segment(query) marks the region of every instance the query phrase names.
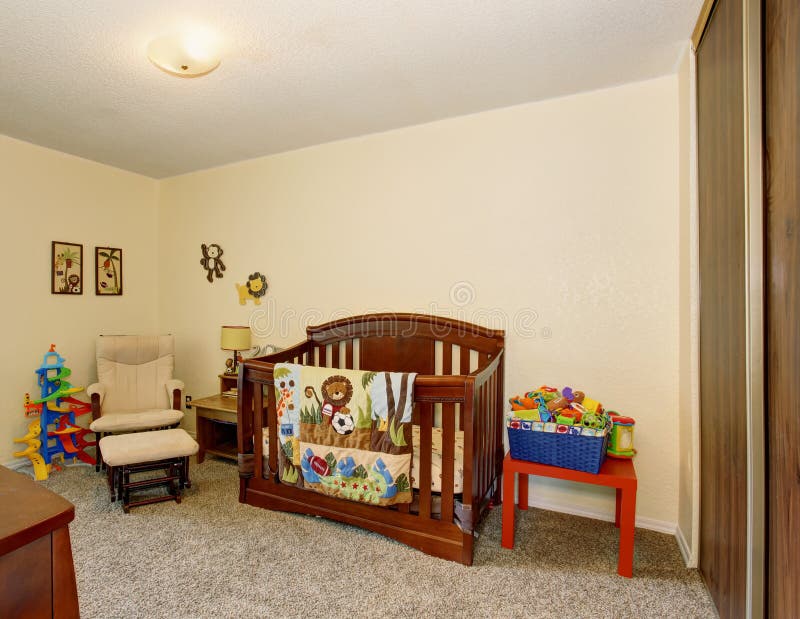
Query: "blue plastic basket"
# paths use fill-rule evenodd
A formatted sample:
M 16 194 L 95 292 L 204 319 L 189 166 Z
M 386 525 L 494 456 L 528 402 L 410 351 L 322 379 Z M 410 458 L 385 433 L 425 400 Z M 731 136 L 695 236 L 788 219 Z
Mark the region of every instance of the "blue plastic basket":
M 589 436 L 565 434 L 519 429 L 507 427 L 511 457 L 517 459 L 597 474 L 605 460 L 609 434 L 608 432 L 603 436 Z

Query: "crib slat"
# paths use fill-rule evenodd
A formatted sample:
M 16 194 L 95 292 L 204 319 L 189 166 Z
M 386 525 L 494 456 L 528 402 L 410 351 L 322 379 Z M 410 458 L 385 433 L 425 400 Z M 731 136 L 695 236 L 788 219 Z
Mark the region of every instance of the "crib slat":
M 326 357 L 327 349 L 326 345 L 321 345 L 317 347 L 318 353 L 318 358 L 317 367 L 327 367 Z
M 465 375 L 469 374 L 470 356 L 470 350 L 464 347 L 460 347 L 459 353 L 460 357 L 460 366 L 459 370 L 460 374 Z M 458 404 L 459 416 L 459 428 L 464 429 L 463 414 L 463 405 Z
M 412 425 L 420 425 L 420 405 L 415 402 L 412 406 Z
M 263 384 L 255 384 L 253 397 L 254 417 L 254 425 L 253 429 L 254 441 L 253 451 L 255 459 L 255 474 L 257 478 L 263 478 L 263 427 L 266 420 L 263 407 Z
M 498 476 L 498 486 L 495 493 L 495 498 L 498 503 L 501 499 L 502 473 L 502 462 L 504 458 L 505 447 L 504 442 L 504 436 L 505 432 L 503 419 L 504 419 L 505 396 L 504 387 L 504 359 L 501 359 L 497 370 L 495 374 L 496 378 L 496 403 L 491 413 L 494 421 L 497 427 L 497 432 L 496 441 L 494 445 L 494 454 L 496 471 Z
M 476 464 L 476 468 L 473 472 L 474 476 L 474 486 L 477 490 L 476 496 L 480 497 L 482 491 L 483 481 L 483 472 L 484 466 L 481 439 L 484 433 L 481 400 L 482 387 L 478 387 L 475 394 L 475 407 L 473 413 L 473 426 L 474 430 L 473 437 L 475 449 L 474 460 Z
M 423 518 L 430 518 L 431 512 L 431 476 L 432 442 L 433 409 L 431 404 L 420 404 L 420 454 L 418 476 L 419 474 L 419 516 Z
M 451 410 L 449 414 L 443 414 L 442 419 L 442 469 L 441 492 L 441 518 L 442 522 L 452 522 L 453 518 L 454 504 L 454 471 L 455 449 L 455 418 Z
M 345 341 L 345 367 L 348 369 L 353 369 L 354 367 L 353 342 L 352 338 Z
M 331 345 L 331 368 L 339 368 L 340 344 L 340 342 L 336 342 Z
M 464 347 L 461 347 L 459 353 L 460 351 L 460 374 L 466 375 L 470 373 L 470 350 Z
M 452 375 L 453 371 L 452 359 L 453 355 L 453 344 L 448 342 L 442 342 L 442 375 Z M 442 403 L 442 417 L 443 419 L 449 416 L 454 417 L 456 413 L 456 405 L 452 403 Z
M 253 398 L 253 389 L 254 383 L 246 380 L 241 380 L 241 392 L 239 396 L 240 400 L 238 404 L 241 408 L 241 414 L 238 415 L 238 430 L 237 434 L 238 452 L 241 454 L 251 453 L 254 448 L 253 441 L 254 432 L 253 428 L 254 422 L 254 410 L 252 406 Z
M 487 485 L 491 484 L 495 476 L 494 448 L 493 448 L 496 432 L 496 425 L 491 414 L 494 400 L 495 376 L 494 373 L 487 383 L 486 408 L 486 414 L 488 430 L 486 442 L 487 466 Z
M 489 405 L 491 390 L 491 384 L 490 380 L 485 383 L 483 407 L 484 423 L 486 428 L 485 435 L 483 439 L 484 463 L 484 489 L 488 488 L 492 478 L 491 474 L 492 470 L 491 452 L 490 447 L 493 430 L 493 426 L 490 422 L 489 409 Z
M 502 425 L 496 422 L 497 417 L 495 408 L 497 400 L 497 370 L 492 375 L 492 388 L 489 398 L 489 426 L 492 430 L 492 436 L 489 445 L 489 470 L 491 475 L 491 479 L 497 478 L 497 445 Z M 495 499 L 499 499 L 498 494 L 499 486 L 495 488 Z
M 453 345 L 449 342 L 442 342 L 442 376 L 450 376 L 453 372 Z M 442 419 L 448 416 L 456 417 L 456 427 L 461 428 L 461 408 L 456 409 L 456 404 L 449 403 L 445 402 L 442 406 Z
M 486 385 L 485 383 L 478 389 L 478 400 L 476 414 L 477 425 L 476 426 L 476 435 L 477 443 L 479 468 L 477 472 L 479 494 L 482 498 L 485 488 L 486 464 L 485 451 L 485 441 L 488 428 L 486 427 L 485 402 L 485 397 Z
M 493 400 L 492 394 L 493 386 L 493 381 L 490 379 L 487 383 L 486 388 L 485 411 L 487 430 L 485 443 L 486 459 L 486 480 L 487 488 L 491 483 L 494 476 L 494 464 L 493 460 L 494 454 L 492 447 L 495 429 L 495 425 L 492 421 L 491 412 L 491 403 Z
M 277 480 L 277 469 L 278 471 L 277 456 L 278 439 L 277 432 L 277 419 L 275 390 L 273 385 L 266 386 L 267 392 L 267 423 L 270 449 L 268 459 L 270 472 L 270 479 Z M 258 399 L 255 405 L 263 407 L 263 389 L 260 385 L 256 392 Z
M 483 407 L 484 422 L 486 429 L 485 435 L 483 441 L 484 457 L 485 463 L 484 484 L 484 488 L 488 488 L 491 482 L 493 469 L 491 445 L 492 435 L 494 430 L 489 413 L 491 397 L 491 384 L 488 380 L 485 385 Z

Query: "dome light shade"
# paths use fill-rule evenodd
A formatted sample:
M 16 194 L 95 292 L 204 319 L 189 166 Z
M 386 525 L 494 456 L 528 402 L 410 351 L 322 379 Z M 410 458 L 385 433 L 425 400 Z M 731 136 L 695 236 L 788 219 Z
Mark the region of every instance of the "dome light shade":
M 197 77 L 211 73 L 220 63 L 220 58 L 216 41 L 212 33 L 204 30 L 195 29 L 184 32 L 159 36 L 150 43 L 147 50 L 148 58 L 159 68 L 171 74 L 182 77 Z

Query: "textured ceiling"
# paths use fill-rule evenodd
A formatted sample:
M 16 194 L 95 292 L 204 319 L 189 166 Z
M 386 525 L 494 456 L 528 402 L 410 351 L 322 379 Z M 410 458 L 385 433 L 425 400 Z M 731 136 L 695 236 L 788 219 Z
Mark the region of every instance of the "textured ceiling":
M 674 72 L 703 0 L 191 0 L 41 0 L 0 0 L 0 133 L 158 178 L 320 143 L 448 117 L 645 79 Z M 175 78 L 155 68 L 145 56 L 149 40 L 188 23 L 214 28 L 222 39 L 223 63 L 210 75 L 195 79 Z

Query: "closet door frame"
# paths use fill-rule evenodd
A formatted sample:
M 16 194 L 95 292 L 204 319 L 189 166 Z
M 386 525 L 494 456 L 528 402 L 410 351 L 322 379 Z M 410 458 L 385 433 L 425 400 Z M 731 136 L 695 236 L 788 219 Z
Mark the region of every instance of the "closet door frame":
M 763 130 L 762 32 L 762 0 L 705 0 L 692 36 L 693 47 L 696 53 L 716 7 L 721 2 L 742 2 L 743 18 L 743 78 L 744 166 L 745 189 L 744 194 L 745 244 L 746 336 L 746 409 L 747 455 L 746 606 L 746 616 L 752 618 L 765 617 L 766 515 L 766 421 L 765 398 L 765 325 L 764 320 L 765 286 Z
M 747 324 L 747 448 L 748 465 L 747 582 L 747 617 L 758 618 L 765 616 L 766 514 L 766 463 L 765 356 L 765 326 L 764 321 L 765 287 L 763 132 L 762 32 L 762 0 L 743 0 L 744 74 L 745 165 L 746 239 L 748 309 Z

